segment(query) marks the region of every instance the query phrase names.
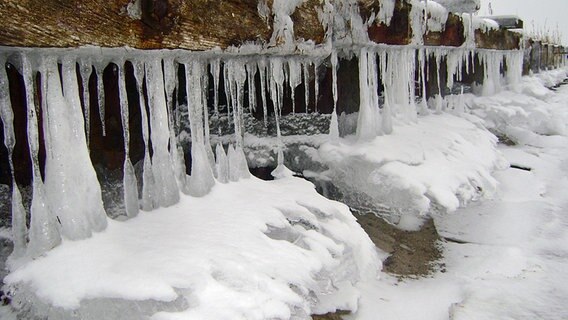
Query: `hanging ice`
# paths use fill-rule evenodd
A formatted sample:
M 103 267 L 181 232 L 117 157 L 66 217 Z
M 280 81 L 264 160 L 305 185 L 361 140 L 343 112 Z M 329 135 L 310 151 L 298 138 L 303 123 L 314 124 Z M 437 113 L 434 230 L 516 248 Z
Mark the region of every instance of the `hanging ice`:
M 72 57 L 68 57 L 63 60 L 62 72 L 63 86 L 62 91 L 57 62 L 49 61 L 46 66 L 47 95 L 44 130 L 47 137 L 46 144 L 45 192 L 50 208 L 57 215 L 57 219 L 61 226 L 61 233 L 65 238 L 75 240 L 89 237 L 92 231 L 101 231 L 106 228 L 107 222 L 101 196 L 101 192 L 96 175 L 91 163 L 86 143 L 83 118 L 80 103 L 75 61 Z M 69 152 L 69 146 L 73 146 L 73 152 Z
M 256 110 L 256 90 L 255 77 L 257 69 L 257 67 L 255 63 L 250 62 L 246 64 L 247 80 L 248 98 L 249 110 L 251 113 Z
M 89 81 L 92 70 L 92 65 L 90 59 L 86 59 L 81 59 L 77 62 L 79 62 L 79 67 L 82 83 L 83 110 L 85 121 L 85 129 L 87 142 L 87 146 L 89 146 L 90 132 L 90 104 Z
M 152 143 L 152 169 L 154 174 L 155 184 L 155 194 L 157 204 L 164 207 L 172 205 L 178 202 L 180 197 L 178 187 L 174 173 L 174 168 L 169 153 L 168 148 L 170 141 L 170 132 L 168 126 L 168 118 L 161 59 L 154 58 L 146 63 L 146 86 L 148 90 L 150 129 L 150 136 Z
M 134 73 L 136 81 L 137 89 L 139 96 L 139 102 L 141 117 L 142 134 L 144 145 L 144 151 L 142 186 L 141 209 L 147 211 L 152 210 L 158 206 L 156 202 L 154 193 L 155 191 L 155 185 L 149 147 L 149 138 L 148 117 L 146 107 L 146 101 L 143 90 L 144 72 L 144 62 L 140 60 L 135 60 L 133 64 Z
M 233 109 L 233 120 L 235 131 L 235 137 L 237 146 L 243 146 L 243 141 L 244 125 L 243 120 L 244 88 L 246 80 L 246 71 L 244 62 L 239 59 L 231 59 L 225 63 L 225 70 L 227 70 L 227 75 L 226 80 L 229 85 L 230 93 Z
M 163 60 L 164 68 L 164 78 L 166 93 L 166 98 L 169 130 L 170 134 L 169 140 L 170 144 L 169 149 L 171 161 L 173 166 L 176 179 L 179 188 L 183 191 L 186 187 L 186 169 L 182 146 L 178 143 L 175 128 L 176 123 L 175 119 L 174 92 L 176 90 L 177 80 L 177 64 L 171 57 Z
M 226 183 L 229 182 L 229 165 L 227 156 L 224 150 L 222 145 L 219 143 L 216 148 L 216 164 L 217 180 L 222 183 Z
M 26 247 L 26 213 L 23 206 L 20 192 L 15 180 L 14 172 L 14 168 L 12 156 L 15 144 L 15 137 L 13 123 L 14 117 L 9 94 L 10 93 L 7 75 L 4 67 L 5 63 L 3 59 L 0 59 L 1 66 L 0 71 L 0 119 L 2 120 L 4 132 L 4 143 L 8 151 L 8 156 L 10 171 L 12 174 L 11 180 L 12 184 L 12 204 L 11 208 L 12 212 L 12 236 L 14 248 L 11 258 L 16 259 L 24 255 Z
M 374 105 L 374 96 L 371 92 L 377 88 L 370 88 L 369 82 L 370 76 L 375 78 L 375 75 L 369 75 L 369 61 L 376 59 L 374 52 L 370 54 L 366 48 L 362 48 L 359 57 L 359 84 L 360 106 L 357 125 L 357 136 L 359 140 L 366 140 L 373 139 L 377 134 L 379 130 L 377 121 L 378 105 Z M 385 106 L 386 109 L 389 106 Z
M 309 99 L 309 79 L 308 62 L 304 62 L 303 64 L 302 62 L 302 70 L 304 86 L 304 90 L 305 96 L 304 95 L 305 107 L 305 112 L 308 113 Z
M 267 69 L 266 62 L 264 59 L 260 59 L 258 63 L 259 72 L 260 76 L 261 90 L 261 96 L 263 109 L 264 121 L 265 128 L 268 124 L 267 120 L 268 118 L 267 98 L 266 96 L 267 82 L 266 77 Z
M 503 65 L 504 53 L 497 51 L 484 50 L 477 53 L 483 67 L 483 73 L 484 77 L 483 81 L 481 95 L 491 95 L 496 93 L 501 90 L 501 72 Z
M 247 178 L 251 175 L 248 170 L 248 166 L 243 151 L 243 142 L 244 124 L 243 115 L 244 93 L 244 87 L 246 80 L 246 66 L 242 60 L 238 59 L 230 59 L 225 65 L 227 71 L 229 86 L 231 90 L 231 99 L 233 102 L 233 118 L 235 130 L 235 137 L 236 145 L 233 151 L 230 147 L 228 156 L 229 164 L 229 176 L 232 181 L 236 181 L 242 178 Z
M 23 62 L 24 80 L 26 88 L 28 120 L 28 140 L 30 155 L 32 162 L 32 202 L 30 210 L 30 228 L 28 236 L 29 240 L 27 255 L 30 257 L 36 257 L 53 248 L 61 242 L 61 238 L 55 218 L 52 213 L 46 200 L 44 185 L 41 176 L 39 165 L 39 135 L 37 107 L 33 98 L 34 94 L 33 75 L 30 63 L 27 57 L 23 56 Z M 42 82 L 46 82 L 46 71 L 45 64 L 42 64 L 41 75 Z
M 128 217 L 133 217 L 137 215 L 139 210 L 138 195 L 138 186 L 133 166 L 130 157 L 130 131 L 129 124 L 130 120 L 129 111 L 129 106 L 127 98 L 126 82 L 124 72 L 124 61 L 120 61 L 118 64 L 118 79 L 119 93 L 121 116 L 124 142 L 125 158 L 123 168 L 123 189 L 125 210 Z
M 238 172 L 238 168 L 237 166 L 238 162 L 235 150 L 233 145 L 229 144 L 227 152 L 228 165 L 229 169 L 229 180 L 234 182 L 239 180 Z
M 295 59 L 288 59 L 288 66 L 289 72 L 288 81 L 291 94 L 292 109 L 292 113 L 296 113 L 295 90 L 298 85 L 299 86 L 302 81 L 301 75 L 302 69 L 300 63 Z
M 104 67 L 103 63 L 99 61 L 95 68 L 97 80 L 97 93 L 98 105 L 99 115 L 102 127 L 103 136 L 106 136 L 105 108 L 105 96 L 103 76 L 104 74 Z
M 209 193 L 215 182 L 212 170 L 206 151 L 204 143 L 203 120 L 203 110 L 207 105 L 202 93 L 203 83 L 203 79 L 206 74 L 206 66 L 203 61 L 195 60 L 185 65 L 186 75 L 186 87 L 190 125 L 191 129 L 191 150 L 192 158 L 191 175 L 189 179 L 188 192 L 194 196 L 203 196 Z
M 329 130 L 329 136 L 330 140 L 335 141 L 339 140 L 339 128 L 337 112 L 338 89 L 337 86 L 337 76 L 338 60 L 337 53 L 334 49 L 331 54 L 330 58 L 331 62 L 332 80 L 333 107 L 330 125 Z

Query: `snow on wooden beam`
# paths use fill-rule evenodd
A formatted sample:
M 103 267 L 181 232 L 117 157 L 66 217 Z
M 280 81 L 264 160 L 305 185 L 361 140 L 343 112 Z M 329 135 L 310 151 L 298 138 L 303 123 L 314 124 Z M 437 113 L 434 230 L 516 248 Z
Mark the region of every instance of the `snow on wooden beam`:
M 489 19 L 490 19 L 496 22 L 499 26 L 499 28 L 504 29 L 523 29 L 524 26 L 524 22 L 518 16 L 512 15 L 504 15 L 500 16 L 495 16 L 483 17 Z

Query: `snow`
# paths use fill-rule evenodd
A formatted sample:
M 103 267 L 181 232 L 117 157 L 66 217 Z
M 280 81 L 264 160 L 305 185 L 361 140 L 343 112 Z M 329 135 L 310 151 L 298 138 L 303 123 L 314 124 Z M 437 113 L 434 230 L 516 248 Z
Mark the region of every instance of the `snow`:
M 565 300 L 568 295 L 568 275 L 566 267 L 568 252 L 567 207 L 568 178 L 567 171 L 568 139 L 566 132 L 542 133 L 555 122 L 568 123 L 568 89 L 563 86 L 552 92 L 544 86 L 561 82 L 568 74 L 568 70 L 561 69 L 530 77 L 524 77 L 521 82 L 522 92 L 504 91 L 494 96 L 474 97 L 466 102 L 489 128 L 510 134 L 519 144 L 514 146 L 499 145 L 498 150 L 512 166 L 493 174 L 499 185 L 492 199 L 476 202 L 449 215 L 435 216 L 435 223 L 441 236 L 458 242 L 442 241 L 445 268 L 426 278 L 402 280 L 383 274 L 379 280 L 357 285 L 362 293 L 359 311 L 346 318 L 359 320 L 376 319 L 563 319 L 568 316 Z M 540 112 L 546 112 L 536 124 L 529 119 Z M 530 171 L 519 169 L 514 166 L 526 168 Z
M 451 12 L 460 13 L 473 13 L 477 12 L 480 8 L 480 0 L 436 0 L 436 2 L 440 4 L 446 8 Z
M 342 140 L 339 145 L 325 144 L 319 149 L 319 155 L 331 169 L 330 175 L 336 184 L 343 185 L 345 189 L 355 190 L 371 196 L 376 202 L 407 213 L 424 214 L 428 212 L 433 202 L 451 212 L 485 193 L 491 194 L 497 185 L 491 174 L 493 170 L 501 168 L 506 164 L 496 151 L 496 140 L 491 133 L 462 118 L 445 113 L 438 115 L 421 116 L 415 124 L 397 123 L 393 134 L 379 136 L 367 142 L 363 142 L 347 138 Z
M 270 182 L 250 178 L 236 183 L 216 184 L 209 195 L 200 198 L 183 196 L 177 205 L 151 212 L 141 212 L 137 218 L 124 222 L 110 221 L 107 229 L 84 241 L 67 241 L 45 255 L 12 272 L 5 280 L 8 284 L 27 283 L 39 299 L 30 307 L 39 309 L 44 302 L 56 307 L 36 310 L 45 315 L 76 307 L 78 314 L 88 315 L 89 302 L 104 298 L 135 300 L 140 304 L 149 303 L 148 299 L 172 303 L 179 295 L 184 297 L 191 309 L 157 313 L 153 318 L 160 319 L 200 318 L 223 319 L 232 314 L 244 319 L 288 318 L 292 315 L 308 315 L 315 310 L 329 312 L 335 306 L 341 305 L 354 310 L 356 306 L 352 286 L 345 284 L 374 277 L 379 263 L 373 245 L 344 205 L 324 198 L 316 193 L 312 184 L 297 178 L 285 178 Z M 332 295 L 338 304 L 321 305 L 319 301 L 329 300 Z M 25 298 L 25 290 L 16 292 L 17 297 Z M 250 195 L 258 195 L 255 201 L 250 201 Z

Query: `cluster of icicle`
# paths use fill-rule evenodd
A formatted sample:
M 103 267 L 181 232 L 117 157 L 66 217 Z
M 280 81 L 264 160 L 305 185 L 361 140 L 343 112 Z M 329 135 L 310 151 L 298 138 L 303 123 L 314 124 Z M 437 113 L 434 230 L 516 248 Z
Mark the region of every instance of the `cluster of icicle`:
M 125 57 L 108 58 L 104 61 L 80 54 L 67 54 L 61 55 L 30 51 L 20 52 L 4 52 L 0 63 L 10 62 L 23 75 L 27 102 L 28 138 L 33 168 L 33 192 L 30 227 L 27 231 L 26 214 L 18 187 L 13 177 L 12 218 L 14 248 L 11 261 L 25 261 L 20 258 L 34 258 L 56 246 L 64 239 L 76 240 L 90 237 L 92 233 L 106 229 L 107 220 L 101 197 L 101 189 L 89 156 L 90 109 L 88 84 L 91 73 L 96 72 L 99 115 L 105 135 L 103 71 L 110 61 L 117 65 L 118 80 L 125 153 L 124 170 L 124 203 L 127 216 L 134 217 L 141 210 L 150 210 L 178 203 L 181 192 L 194 196 L 205 196 L 217 181 L 224 183 L 250 177 L 243 149 L 243 119 L 245 92 L 248 92 L 248 104 L 251 110 L 257 108 L 255 78 L 258 72 L 260 80 L 262 109 L 267 123 L 268 99 L 272 99 L 279 137 L 280 133 L 278 122 L 284 98 L 284 86 L 289 86 L 292 91 L 303 82 L 306 87 L 305 104 L 309 104 L 309 74 L 317 75 L 318 58 L 294 58 L 284 59 L 280 57 L 260 58 L 233 57 L 223 61 L 211 54 L 208 58 L 181 58 L 158 54 L 147 54 L 127 59 L 132 62 L 140 101 L 143 139 L 145 147 L 143 167 L 142 195 L 138 194 L 137 179 L 129 155 L 129 113 L 125 76 Z M 214 153 L 210 143 L 208 102 L 209 72 L 213 78 L 214 98 L 214 113 L 219 114 L 219 84 L 222 76 L 228 105 L 227 111 L 232 118 L 235 130 L 235 145 L 228 145 L 228 152 L 218 143 Z M 192 164 L 190 176 L 186 175 L 184 156 L 176 135 L 179 118 L 173 95 L 176 90 L 186 90 L 190 121 Z M 11 171 L 13 172 L 12 156 L 15 142 L 9 84 L 5 68 L 0 68 L 0 115 L 4 125 L 5 141 L 9 154 Z M 45 178 L 41 178 L 39 160 L 39 130 L 43 130 L 47 152 Z M 178 88 L 177 70 L 180 63 L 185 66 L 186 88 Z M 43 128 L 38 125 L 38 112 L 42 112 Z M 34 82 L 39 71 L 41 82 Z M 317 81 L 314 81 L 316 97 L 318 93 Z M 143 93 L 144 80 L 148 93 Z M 61 79 L 58 64 L 62 66 Z
M 66 53 L 61 55 L 29 51 L 13 51 L 0 60 L 3 65 L 8 60 L 23 76 L 28 108 L 28 138 L 33 177 L 30 230 L 26 230 L 26 216 L 15 180 L 12 197 L 14 257 L 35 257 L 58 245 L 62 239 L 82 239 L 106 228 L 106 216 L 101 199 L 101 189 L 89 157 L 89 90 L 85 85 L 94 71 L 97 75 L 98 106 L 104 134 L 104 93 L 102 73 L 110 61 L 117 65 L 125 153 L 124 170 L 124 202 L 127 216 L 132 217 L 141 209 L 145 211 L 178 203 L 181 192 L 194 196 L 202 196 L 208 193 L 217 181 L 224 183 L 249 177 L 247 162 L 243 150 L 245 99 L 251 111 L 261 107 L 267 124 L 269 99 L 273 105 L 279 144 L 279 165 L 283 164 L 279 122 L 285 89 L 291 93 L 291 102 L 295 104 L 294 89 L 303 84 L 305 88 L 305 111 L 310 103 L 310 85 L 313 79 L 314 103 L 317 113 L 318 69 L 325 57 L 311 56 L 233 56 L 166 54 L 162 51 L 155 54 L 112 55 L 105 61 L 92 59 L 91 55 Z M 367 140 L 393 131 L 393 117 L 406 122 L 415 122 L 420 109 L 426 109 L 426 84 L 428 80 L 428 60 L 434 59 L 439 84 L 442 60 L 447 66 L 446 87 L 450 88 L 469 71 L 475 53 L 484 69 L 483 93 L 490 94 L 499 90 L 502 82 L 501 71 L 506 68 L 509 84 L 518 83 L 521 75 L 522 51 L 471 50 L 466 48 L 419 48 L 375 45 L 362 47 L 358 53 L 359 65 L 360 108 L 356 132 L 358 140 Z M 139 95 L 145 153 L 143 168 L 142 194 L 138 195 L 137 180 L 129 155 L 129 118 L 124 66 L 126 59 L 132 62 Z M 223 90 L 226 95 L 228 116 L 232 117 L 235 133 L 235 144 L 228 146 L 228 152 L 220 143 L 213 152 L 209 132 L 209 104 L 213 105 L 215 114 L 219 114 L 219 93 Z M 192 161 L 191 176 L 187 176 L 182 148 L 178 142 L 179 114 L 173 94 L 185 89 L 188 97 Z M 15 139 L 6 70 L 0 67 L 0 115 L 4 124 L 4 141 L 9 151 L 10 165 L 13 172 L 12 155 Z M 337 73 L 339 66 L 338 51 L 332 50 L 329 56 L 332 78 L 333 110 L 330 127 L 330 140 L 337 141 L 339 134 L 337 109 L 338 97 Z M 43 130 L 47 152 L 45 180 L 41 177 L 39 165 L 39 130 Z M 178 64 L 184 64 L 186 88 L 178 88 Z M 207 100 L 210 76 L 214 93 L 212 103 Z M 416 103 L 416 78 L 420 84 L 421 103 Z M 38 112 L 42 113 L 43 127 L 38 127 Z M 445 111 L 439 102 L 434 108 L 438 112 Z M 384 98 L 384 105 L 379 105 L 379 96 Z M 221 76 L 225 87 L 220 91 Z M 256 101 L 259 87 L 261 101 Z M 143 93 L 144 80 L 148 93 Z M 41 81 L 35 82 L 38 71 Z M 62 65 L 61 75 L 57 63 Z M 440 84 L 439 98 L 443 94 Z
M 443 107 L 443 88 L 454 88 L 454 82 L 463 80 L 464 75 L 474 71 L 475 65 L 474 61 L 476 56 L 483 68 L 482 94 L 487 95 L 500 91 L 504 80 L 514 88 L 520 81 L 522 74 L 523 53 L 519 50 L 515 51 L 481 50 L 483 49 L 423 47 L 417 49 L 409 47 L 385 46 L 362 47 L 359 56 L 359 67 L 360 107 L 357 125 L 357 136 L 359 140 L 368 140 L 382 134 L 390 134 L 393 130 L 393 116 L 404 122 L 413 122 L 417 120 L 417 114 L 429 108 L 427 103 L 426 84 L 435 79 L 429 79 L 429 61 L 435 61 L 436 81 L 438 88 L 434 105 L 429 107 L 438 112 L 445 111 Z M 441 73 L 443 60 L 446 64 L 446 83 L 441 83 Z M 416 79 L 419 84 L 421 102 L 417 104 L 416 99 Z M 379 106 L 379 95 L 384 96 L 384 104 Z M 502 72 L 506 68 L 506 78 L 502 79 Z
M 12 214 L 13 240 L 14 244 L 13 258 L 26 256 L 34 257 L 58 245 L 63 237 L 70 239 L 80 239 L 90 236 L 91 232 L 104 230 L 107 224 L 106 216 L 101 199 L 101 192 L 95 172 L 90 163 L 81 108 L 75 60 L 63 59 L 61 76 L 64 86 L 61 85 L 57 62 L 54 58 L 46 57 L 40 62 L 25 55 L 21 55 L 16 63 L 25 83 L 28 125 L 27 132 L 33 176 L 33 196 L 31 206 L 31 217 L 29 234 L 26 225 L 26 215 L 18 188 L 13 177 Z M 5 135 L 4 139 L 9 152 L 10 168 L 13 172 L 12 153 L 15 143 L 13 123 L 13 112 L 11 108 L 6 70 L 0 67 L 0 107 Z M 46 155 L 45 182 L 41 177 L 39 165 L 39 130 L 44 130 Z M 36 85 L 35 80 L 36 70 L 41 73 L 41 85 L 40 92 L 35 92 Z M 43 128 L 38 127 L 38 110 L 42 111 Z M 37 104 L 41 100 L 41 110 Z

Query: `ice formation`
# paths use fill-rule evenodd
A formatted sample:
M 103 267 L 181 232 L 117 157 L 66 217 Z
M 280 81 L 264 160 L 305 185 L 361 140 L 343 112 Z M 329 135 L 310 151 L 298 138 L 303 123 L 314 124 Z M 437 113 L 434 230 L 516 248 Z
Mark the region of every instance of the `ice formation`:
M 366 27 L 373 19 L 389 25 L 396 1 L 381 1 L 380 10 L 368 21 L 362 21 L 355 1 L 326 1 L 319 16 L 327 31 L 325 43 L 313 52 L 304 52 L 300 55 L 290 16 L 303 1 L 272 1 L 272 9 L 263 1 L 259 1 L 259 12 L 265 16 L 274 15 L 274 33 L 269 48 L 241 54 L 237 51 L 196 53 L 177 50 L 150 53 L 138 50 L 102 49 L 103 59 L 88 48 L 67 51 L 45 50 L 39 54 L 24 50 L 0 51 L 2 63 L 9 62 L 23 75 L 26 95 L 29 145 L 33 179 L 30 229 L 26 228 L 26 215 L 18 187 L 12 174 L 12 226 L 15 249 L 11 260 L 15 262 L 35 259 L 63 242 L 88 238 L 93 232 L 124 227 L 107 221 L 101 198 L 101 189 L 89 157 L 89 138 L 91 117 L 99 116 L 106 136 L 104 70 L 108 68 L 117 75 L 124 146 L 123 181 L 123 200 L 128 218 L 159 207 L 175 216 L 178 205 L 188 208 L 210 196 L 221 199 L 219 189 L 239 193 L 238 182 L 260 193 L 263 186 L 249 173 L 245 151 L 250 140 L 246 128 L 246 114 L 261 114 L 264 129 L 275 127 L 275 142 L 270 146 L 278 166 L 273 172 L 280 187 L 301 198 L 293 188 L 308 188 L 296 182 L 285 165 L 299 159 L 285 159 L 287 138 L 282 127 L 283 111 L 290 107 L 292 113 L 315 112 L 327 109 L 320 105 L 322 90 L 330 90 L 333 104 L 327 135 L 316 142 L 310 156 L 331 169 L 326 177 L 384 203 L 418 215 L 427 212 L 433 203 L 451 211 L 478 195 L 478 188 L 492 190 L 496 182 L 486 173 L 500 165 L 498 156 L 481 158 L 475 150 L 493 155 L 495 140 L 488 132 L 459 117 L 465 112 L 463 78 L 481 67 L 484 81 L 472 90 L 483 95 L 495 94 L 507 85 L 521 91 L 522 52 L 473 49 L 475 29 L 495 27 L 492 23 L 473 16 L 468 6 L 447 10 L 434 1 L 416 2 L 412 12 L 413 40 L 410 46 L 387 46 L 370 43 Z M 255 221 L 262 237 L 300 246 L 321 260 L 310 267 L 311 273 L 304 279 L 284 279 L 283 295 L 286 302 L 275 314 L 262 310 L 271 316 L 285 318 L 315 310 L 326 312 L 325 294 L 349 289 L 360 277 L 350 267 L 368 269 L 375 261 L 366 239 L 349 240 L 348 231 L 359 232 L 345 207 L 334 206 L 316 197 L 306 196 L 304 204 L 289 198 L 263 207 L 271 218 L 257 218 L 255 209 L 235 200 L 245 221 Z M 129 62 L 133 68 L 139 107 L 144 151 L 141 180 L 141 194 L 130 152 L 131 117 L 126 82 Z M 450 11 L 464 12 L 466 43 L 457 48 L 423 46 L 423 36 L 428 31 L 442 31 Z M 355 115 L 339 115 L 341 85 L 338 78 L 342 59 L 357 59 L 359 110 Z M 12 160 L 15 139 L 6 70 L 0 71 L 0 114 L 4 127 L 4 141 L 10 156 L 10 171 L 14 171 Z M 187 175 L 180 126 L 183 121 L 189 124 L 191 167 Z M 398 150 L 397 140 L 411 140 L 416 134 L 425 134 L 420 141 L 432 147 Z M 172 280 L 160 289 L 168 303 L 177 304 L 176 280 Z M 44 133 L 47 157 L 43 182 L 38 157 L 41 129 Z M 460 174 L 444 173 L 432 176 L 437 168 L 455 168 L 460 161 L 469 164 Z M 341 130 L 347 117 L 354 119 L 354 140 Z M 180 91 L 186 97 L 187 119 L 181 119 Z M 97 94 L 98 115 L 91 115 L 90 94 Z M 214 276 L 214 285 L 233 275 L 209 270 Z M 13 283 L 35 276 L 23 271 L 12 277 Z M 320 88 L 325 72 L 331 78 L 330 87 Z M 177 72 L 184 68 L 185 88 L 181 88 Z M 227 119 L 227 126 L 210 127 L 210 123 Z M 89 91 L 89 83 L 96 76 L 96 92 Z M 131 222 L 153 218 L 143 213 Z M 303 87 L 305 96 L 296 98 L 296 91 Z M 259 276 L 270 284 L 273 274 Z M 436 150 L 449 150 L 447 158 L 438 154 Z M 230 283 L 231 288 L 238 291 L 239 283 Z M 324 283 L 329 277 L 341 283 Z M 351 309 L 355 303 L 342 301 Z M 445 138 L 437 140 L 428 138 L 440 135 Z M 423 154 L 412 154 L 416 149 L 423 150 Z M 459 129 L 447 123 L 460 123 Z M 361 252 L 371 255 L 366 261 Z M 315 208 L 324 206 L 329 213 Z M 219 206 L 218 211 L 231 211 Z
M 14 166 L 12 156 L 15 144 L 15 137 L 13 123 L 14 116 L 10 101 L 8 77 L 4 68 L 0 68 L 0 119 L 2 120 L 4 132 L 4 143 L 8 151 L 10 171 L 14 172 Z M 11 179 L 12 187 L 12 205 L 11 209 L 12 215 L 12 236 L 14 247 L 12 255 L 15 258 L 19 258 L 25 253 L 26 245 L 26 214 L 22 204 L 22 200 L 19 188 L 16 183 L 14 174 L 13 173 Z

